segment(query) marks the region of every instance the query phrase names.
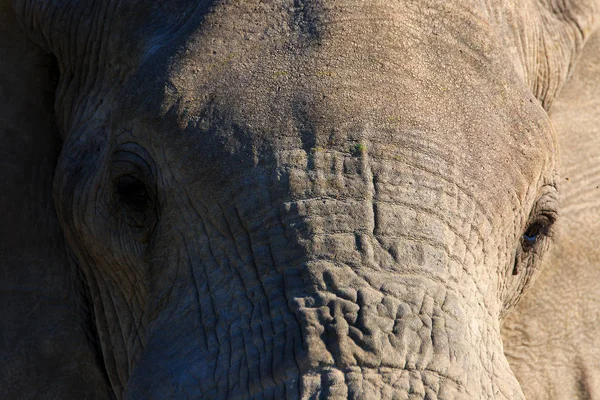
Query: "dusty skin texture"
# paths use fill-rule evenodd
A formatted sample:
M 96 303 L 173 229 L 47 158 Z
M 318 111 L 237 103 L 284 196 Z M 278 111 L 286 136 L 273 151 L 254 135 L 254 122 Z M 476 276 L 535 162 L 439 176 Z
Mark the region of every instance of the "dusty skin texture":
M 0 57 L 4 180 L 9 196 L 2 205 L 3 353 L 2 396 L 11 398 L 224 399 L 524 399 L 524 394 L 503 353 L 501 321 L 540 272 L 558 216 L 558 141 L 548 114 L 596 26 L 598 1 L 272 1 L 17 1 L 2 6 L 5 20 Z M 527 365 L 514 369 L 526 375 Z
M 503 333 L 506 354 L 528 399 L 555 399 L 559 400 L 600 398 L 600 336 L 598 332 L 600 325 L 600 249 L 598 237 L 600 233 L 600 36 L 595 34 L 590 40 L 569 84 L 561 93 L 552 108 L 551 117 L 556 129 L 561 149 L 561 215 L 554 241 L 556 242 L 544 263 L 544 270 L 532 289 L 505 321 Z

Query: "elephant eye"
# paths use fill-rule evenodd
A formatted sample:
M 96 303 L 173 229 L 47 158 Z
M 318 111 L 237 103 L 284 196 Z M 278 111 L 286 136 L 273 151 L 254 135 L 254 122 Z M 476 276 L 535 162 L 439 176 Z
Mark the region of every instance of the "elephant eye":
M 116 192 L 120 200 L 126 205 L 136 210 L 141 211 L 148 207 L 150 200 L 146 185 L 138 179 L 128 175 L 118 178 L 115 185 Z
M 526 230 L 522 237 L 522 247 L 524 251 L 528 251 L 532 250 L 535 246 L 544 236 L 548 236 L 552 225 L 554 221 L 554 217 L 543 215 L 537 219 L 530 224 Z
M 524 247 L 530 247 L 534 245 L 537 241 L 540 236 L 540 227 L 537 225 L 532 225 L 526 232 L 523 236 L 523 241 Z

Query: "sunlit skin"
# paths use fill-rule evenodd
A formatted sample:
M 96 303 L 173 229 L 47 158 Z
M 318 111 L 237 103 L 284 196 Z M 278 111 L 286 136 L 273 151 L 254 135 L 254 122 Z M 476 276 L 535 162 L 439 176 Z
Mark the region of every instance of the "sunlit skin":
M 446 399 L 525 399 L 523 391 L 504 354 L 500 323 L 540 273 L 552 241 L 559 212 L 558 139 L 548 112 L 583 48 L 582 38 L 571 34 L 575 23 L 584 36 L 592 32 L 596 3 L 556 6 L 539 2 L 484 4 L 474 2 L 328 0 L 321 2 L 241 2 L 97 3 L 85 5 L 15 1 L 13 37 L 21 35 L 31 57 L 45 61 L 29 71 L 17 53 L 6 51 L 20 67 L 0 64 L 24 82 L 46 70 L 44 87 L 25 86 L 38 100 L 24 100 L 20 108 L 37 103 L 53 128 L 46 197 L 54 199 L 49 225 L 60 240 L 61 281 L 67 283 L 75 321 L 70 331 L 94 391 L 121 399 L 207 398 Z M 71 371 L 65 376 L 64 393 L 78 376 Z M 12 389 L 28 380 L 8 378 Z M 32 124 L 29 132 L 40 135 L 43 129 Z M 71 397 L 86 391 L 78 385 Z M 56 348 L 67 347 L 58 337 Z

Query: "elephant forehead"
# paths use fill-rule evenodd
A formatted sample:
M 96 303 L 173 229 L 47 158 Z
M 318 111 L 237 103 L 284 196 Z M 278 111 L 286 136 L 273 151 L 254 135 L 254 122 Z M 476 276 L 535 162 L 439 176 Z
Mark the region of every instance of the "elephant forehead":
M 258 167 L 281 171 L 304 170 L 307 174 L 312 170 L 333 170 L 337 162 L 346 174 L 360 175 L 362 170 L 352 166 L 361 161 L 405 165 L 397 171 L 405 174 L 420 166 L 437 171 L 438 175 L 487 188 L 492 198 L 503 187 L 522 194 L 555 166 L 554 142 L 551 128 L 537 101 L 507 85 L 492 91 L 458 84 L 445 90 L 404 81 L 396 76 L 382 74 L 382 80 L 362 83 L 353 71 L 339 70 L 340 77 L 318 78 L 295 83 L 279 91 L 257 91 L 235 87 L 215 88 L 206 104 L 179 106 L 173 114 L 175 128 L 162 130 L 155 143 L 174 160 L 194 160 L 176 171 L 183 183 L 222 176 L 229 182 L 232 176 L 245 177 Z M 396 82 L 403 92 L 389 89 Z
M 370 158 L 400 157 L 405 163 L 426 162 L 437 166 L 442 155 L 453 174 L 462 176 L 475 185 L 493 181 L 514 186 L 523 181 L 519 193 L 554 165 L 554 138 L 546 114 L 517 75 L 483 16 L 462 6 L 421 4 L 418 8 L 410 1 L 383 5 L 378 3 L 341 7 L 342 2 L 326 1 L 317 6 L 308 4 L 285 7 L 281 4 L 258 5 L 251 2 L 219 6 L 171 38 L 168 58 L 163 51 L 146 66 L 158 81 L 155 86 L 137 85 L 129 97 L 140 104 L 151 98 L 150 114 L 161 116 L 161 127 L 153 138 L 155 145 L 175 159 L 195 159 L 193 163 L 177 170 L 183 181 L 193 181 L 209 175 L 198 173 L 208 169 L 229 179 L 233 174 L 245 174 L 260 163 L 276 168 L 296 167 L 311 160 L 311 154 L 322 151 L 350 155 L 367 149 Z M 162 90 L 161 96 L 148 96 L 148 90 Z M 155 117 L 148 129 L 157 130 Z M 157 75 L 156 64 L 166 64 Z M 140 107 L 124 107 L 137 112 Z
M 164 93 L 162 108 L 167 109 L 176 104 L 184 104 L 188 107 L 201 107 L 218 92 L 225 93 L 229 100 L 239 99 L 235 109 L 261 108 L 271 109 L 275 105 L 296 96 L 314 100 L 337 94 L 336 113 L 345 110 L 353 116 L 357 108 L 370 110 L 369 104 L 385 103 L 396 109 L 400 102 L 430 101 L 442 92 L 461 86 L 488 86 L 490 77 L 498 81 L 494 85 L 507 87 L 506 77 L 498 76 L 498 65 L 500 50 L 496 45 L 496 36 L 481 15 L 467 14 L 458 6 L 442 9 L 425 4 L 417 7 L 410 1 L 386 3 L 384 8 L 379 2 L 330 1 L 300 4 L 286 8 L 285 4 L 257 7 L 250 2 L 220 7 L 168 41 L 169 57 L 163 49 L 150 59 L 149 65 L 163 62 Z

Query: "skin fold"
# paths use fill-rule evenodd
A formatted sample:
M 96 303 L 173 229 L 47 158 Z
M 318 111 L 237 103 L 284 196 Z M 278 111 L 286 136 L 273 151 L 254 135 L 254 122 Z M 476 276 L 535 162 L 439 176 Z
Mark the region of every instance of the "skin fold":
M 562 179 L 560 184 L 561 200 L 561 216 L 553 247 L 545 262 L 544 271 L 531 290 L 504 321 L 503 334 L 505 352 L 528 399 L 592 399 L 600 396 L 600 382 L 598 378 L 600 339 L 596 333 L 600 319 L 598 266 L 600 262 L 600 250 L 596 244 L 600 227 L 598 220 L 600 180 L 597 172 L 600 131 L 600 37 L 597 33 L 591 37 L 568 85 L 561 93 L 552 108 L 551 115 L 560 142 Z
M 520 383 L 526 382 L 530 364 L 513 364 L 515 376 L 503 349 L 501 322 L 541 272 L 557 229 L 559 141 L 548 113 L 593 33 L 600 6 L 596 1 L 561 2 L 328 1 L 2 2 L 5 33 L 0 46 L 2 123 L 7 168 L 1 174 L 12 198 L 3 206 L 2 299 L 21 308 L 1 308 L 8 327 L 3 330 L 3 356 L 5 357 L 0 392 L 11 398 L 183 399 L 525 399 Z M 523 322 L 512 319 L 507 349 L 528 345 L 519 336 Z M 537 389 L 523 384 L 526 394 Z
M 95 341 L 87 301 L 82 294 L 84 289 L 79 274 L 69 264 L 62 232 L 57 219 L 52 200 L 53 171 L 60 151 L 60 139 L 54 120 L 53 105 L 57 74 L 50 56 L 28 40 L 9 4 L 2 2 L 0 6 L 0 121 L 0 181 L 5 189 L 0 199 L 0 293 L 1 305 L 0 353 L 2 360 L 0 371 L 0 397 L 8 399 L 58 399 L 83 398 L 108 399 L 113 398 Z

